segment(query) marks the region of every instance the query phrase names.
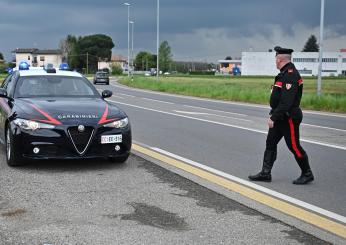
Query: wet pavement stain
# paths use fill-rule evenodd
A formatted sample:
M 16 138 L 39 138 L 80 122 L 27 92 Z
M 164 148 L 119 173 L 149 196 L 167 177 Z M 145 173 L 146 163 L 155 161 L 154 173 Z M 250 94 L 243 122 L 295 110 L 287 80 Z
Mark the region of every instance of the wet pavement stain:
M 177 216 L 177 214 L 171 213 L 160 208 L 155 206 L 148 205 L 144 203 L 131 203 L 127 203 L 134 208 L 134 212 L 130 214 L 120 214 L 121 220 L 127 220 L 136 221 L 141 224 L 150 226 L 166 230 L 177 231 L 182 231 L 189 230 L 188 225 L 183 218 Z M 107 216 L 110 217 L 112 216 Z
M 16 210 L 12 210 L 7 212 L 1 213 L 1 216 L 6 217 L 16 217 L 21 215 L 27 212 L 26 211 L 25 209 L 14 209 Z
M 267 215 L 263 214 L 240 203 L 226 197 L 181 176 L 153 163 L 149 162 L 138 156 L 132 155 L 139 163 L 138 167 L 144 169 L 158 178 L 160 183 L 168 183 L 172 188 L 176 188 L 186 192 L 182 194 L 171 193 L 174 195 L 195 199 L 198 206 L 214 209 L 216 213 L 221 214 L 231 211 L 237 211 L 249 216 L 258 216 L 261 220 L 273 223 L 278 223 L 288 228 L 282 232 L 287 234 L 287 238 L 297 241 L 304 244 L 330 244 L 298 229 L 290 225 L 284 223 Z

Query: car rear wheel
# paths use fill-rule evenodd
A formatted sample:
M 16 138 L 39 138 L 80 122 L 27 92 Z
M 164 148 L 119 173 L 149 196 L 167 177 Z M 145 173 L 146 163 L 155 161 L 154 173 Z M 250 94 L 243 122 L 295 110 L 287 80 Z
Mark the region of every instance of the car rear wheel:
M 110 157 L 107 159 L 111 162 L 116 163 L 122 163 L 126 162 L 130 154 L 126 154 L 126 155 L 119 157 Z
M 18 166 L 23 165 L 23 163 L 22 159 L 19 159 L 15 152 L 13 141 L 13 136 L 9 126 L 8 128 L 7 126 L 6 133 L 6 160 L 8 165 L 11 166 Z

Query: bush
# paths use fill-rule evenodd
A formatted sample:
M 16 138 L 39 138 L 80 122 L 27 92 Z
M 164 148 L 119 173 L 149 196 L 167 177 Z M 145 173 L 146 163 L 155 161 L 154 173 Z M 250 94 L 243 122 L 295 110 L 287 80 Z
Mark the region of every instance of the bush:
M 0 64 L 0 73 L 7 73 L 6 69 L 7 67 L 7 65 L 5 64 Z
M 114 75 L 121 75 L 123 72 L 123 70 L 119 64 L 112 64 L 111 67 L 111 74 Z

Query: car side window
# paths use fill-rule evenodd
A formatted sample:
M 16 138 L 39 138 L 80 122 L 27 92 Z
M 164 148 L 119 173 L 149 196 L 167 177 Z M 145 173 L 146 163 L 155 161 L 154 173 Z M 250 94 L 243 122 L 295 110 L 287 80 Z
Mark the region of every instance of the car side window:
M 17 73 L 13 73 L 10 77 L 7 78 L 5 82 L 3 88 L 5 88 L 9 97 L 12 97 L 13 95 L 13 90 L 15 83 L 16 78 L 17 80 L 18 75 Z

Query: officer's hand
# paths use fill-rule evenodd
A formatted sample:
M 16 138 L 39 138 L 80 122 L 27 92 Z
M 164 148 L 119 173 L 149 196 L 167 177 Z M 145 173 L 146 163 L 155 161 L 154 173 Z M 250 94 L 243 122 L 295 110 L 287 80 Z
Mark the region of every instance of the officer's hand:
M 269 128 L 273 128 L 274 126 L 274 121 L 273 121 L 269 118 L 268 120 L 268 124 Z

